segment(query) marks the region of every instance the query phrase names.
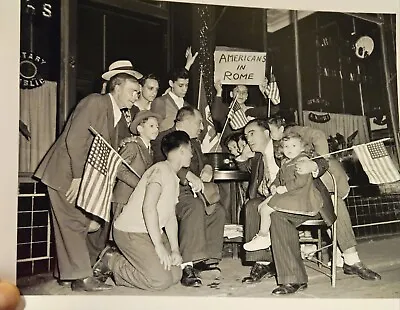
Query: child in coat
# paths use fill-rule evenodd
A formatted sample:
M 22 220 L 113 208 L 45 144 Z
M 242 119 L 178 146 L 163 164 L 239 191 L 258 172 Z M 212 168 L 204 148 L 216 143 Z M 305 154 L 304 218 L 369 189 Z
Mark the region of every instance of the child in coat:
M 150 142 L 158 136 L 161 117 L 157 114 L 150 111 L 141 111 L 136 114 L 130 126 L 130 131 L 134 136 L 131 138 L 124 141 L 119 149 L 119 153 L 122 157 L 138 175 L 135 174 L 131 171 L 125 165 L 121 165 L 117 173 L 117 182 L 114 188 L 113 197 L 114 206 L 113 215 L 115 220 L 121 212 L 123 207 L 128 201 L 135 188 L 144 172 L 153 164 L 153 158 L 150 146 Z
M 260 231 L 250 242 L 244 244 L 245 251 L 254 251 L 267 248 L 271 245 L 269 230 L 271 225 L 270 214 L 275 211 L 312 216 L 315 216 L 322 209 L 323 201 L 321 195 L 315 187 L 313 183 L 313 177 L 311 173 L 302 175 L 297 173 L 295 166 L 296 161 L 309 156 L 307 151 L 308 147 L 299 134 L 292 132 L 284 136 L 281 142 L 281 146 L 284 157 L 276 178 L 272 183 L 270 187 L 271 195 L 258 206 L 258 210 L 261 216 Z
M 150 111 L 139 111 L 136 115 L 129 128 L 133 136 L 123 140 L 119 148 L 119 153 L 122 157 L 138 175 L 134 174 L 125 164 L 121 164 L 118 169 L 116 178 L 117 180 L 113 191 L 112 206 L 112 213 L 114 221 L 121 212 L 124 205 L 128 202 L 129 198 L 140 179 L 139 177 L 153 164 L 153 158 L 150 149 L 150 141 L 154 140 L 158 135 L 159 131 L 159 124 L 161 117 L 157 114 Z M 90 232 L 97 231 L 101 225 L 98 222 L 93 220 L 90 224 Z

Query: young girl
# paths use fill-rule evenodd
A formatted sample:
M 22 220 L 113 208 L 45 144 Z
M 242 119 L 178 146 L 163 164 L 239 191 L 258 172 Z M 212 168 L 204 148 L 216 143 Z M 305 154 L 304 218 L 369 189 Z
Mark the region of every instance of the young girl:
M 323 204 L 323 200 L 318 190 L 314 187 L 312 173 L 301 175 L 296 172 L 295 166 L 295 162 L 300 159 L 305 157 L 309 157 L 309 147 L 304 142 L 299 134 L 292 132 L 284 136 L 281 141 L 281 146 L 284 157 L 276 178 L 270 187 L 272 195 L 262 202 L 258 208 L 261 217 L 260 232 L 249 242 L 244 244 L 245 251 L 254 251 L 267 248 L 271 245 L 269 231 L 271 223 L 270 216 L 272 212 L 277 211 L 312 216 L 317 215 Z

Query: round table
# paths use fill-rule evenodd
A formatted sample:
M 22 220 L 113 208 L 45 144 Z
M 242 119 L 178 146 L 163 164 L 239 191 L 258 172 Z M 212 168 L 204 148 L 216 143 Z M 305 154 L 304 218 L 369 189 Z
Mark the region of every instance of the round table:
M 241 207 L 243 202 L 240 196 L 240 183 L 246 181 L 250 181 L 250 173 L 246 171 L 236 170 L 214 170 L 214 179 L 213 179 L 215 183 L 224 182 L 230 182 L 230 192 L 231 220 L 231 224 L 239 224 L 239 219 Z M 242 242 L 242 238 L 238 238 L 230 239 L 225 238 L 225 242 L 232 243 L 234 244 L 233 251 L 233 257 L 238 257 L 239 255 L 238 247 L 237 245 Z

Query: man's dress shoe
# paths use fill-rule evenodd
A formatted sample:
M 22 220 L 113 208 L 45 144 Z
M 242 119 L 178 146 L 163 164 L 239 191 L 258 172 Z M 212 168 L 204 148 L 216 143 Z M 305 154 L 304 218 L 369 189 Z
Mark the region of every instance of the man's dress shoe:
M 70 280 L 57 280 L 58 285 L 62 286 L 63 287 L 71 287 L 72 281 Z
M 297 291 L 301 291 L 307 288 L 307 283 L 291 283 L 287 284 L 284 284 L 280 285 L 275 289 L 272 292 L 273 295 L 284 295 L 296 293 Z
M 75 280 L 72 282 L 71 287 L 73 291 L 85 291 L 89 292 L 102 291 L 109 290 L 113 288 L 113 286 L 104 283 L 99 280 L 98 278 L 94 277 L 87 277 L 87 278 Z
M 201 279 L 197 276 L 194 268 L 192 267 L 194 266 L 187 265 L 183 270 L 183 274 L 181 280 L 181 284 L 185 286 L 192 287 L 199 287 L 203 284 L 202 283 Z
M 244 278 L 243 277 L 242 283 L 246 283 L 248 284 L 260 282 L 263 278 L 270 278 L 275 276 L 276 275 L 276 271 L 274 263 L 270 263 L 269 265 L 259 264 L 260 263 L 255 263 L 251 269 L 250 274 L 250 275 Z
M 217 279 L 219 278 L 221 274 L 221 270 L 218 266 L 218 263 L 207 264 L 206 262 L 198 262 L 193 265 L 195 272 L 198 277 L 203 278 Z
M 343 268 L 344 274 L 348 275 L 352 275 L 354 274 L 365 280 L 381 280 L 381 276 L 377 273 L 364 266 L 361 262 L 352 265 L 348 265 L 344 262 Z
M 105 282 L 109 276 L 112 276 L 112 271 L 109 267 L 108 263 L 111 258 L 117 251 L 116 247 L 106 246 L 102 252 L 100 254 L 98 259 L 94 265 L 93 266 L 93 275 L 98 278 L 102 281 Z

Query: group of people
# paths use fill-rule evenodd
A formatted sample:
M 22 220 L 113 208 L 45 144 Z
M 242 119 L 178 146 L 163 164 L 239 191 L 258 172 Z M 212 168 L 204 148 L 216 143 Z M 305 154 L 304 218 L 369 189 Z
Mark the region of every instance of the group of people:
M 110 277 L 119 285 L 147 290 L 163 290 L 179 282 L 184 286 L 201 287 L 203 272 L 220 271 L 219 264 L 222 258 L 225 218 L 225 209 L 222 205 L 220 187 L 213 182 L 213 169 L 206 161 L 198 139 L 203 129 L 202 113 L 184 100 L 189 84 L 188 70 L 196 57 L 189 49 L 187 53 L 187 67 L 173 70 L 169 79 L 169 91 L 158 98 L 159 82 L 154 75 L 143 76 L 125 61 L 116 61 L 104 75 L 105 87 L 101 94 L 91 94 L 80 101 L 70 116 L 63 131 L 40 164 L 34 175 L 48 186 L 57 257 L 55 275 L 60 285 L 67 285 L 76 291 L 99 291 L 111 289 L 105 282 Z M 336 220 L 338 229 L 338 242 L 344 258 L 344 273 L 357 275 L 366 280 L 380 279 L 379 275 L 362 264 L 355 248 L 356 242 L 344 200 L 349 190 L 346 174 L 335 159 L 313 158 L 314 154 L 328 154 L 326 135 L 317 130 L 298 126 L 287 126 L 281 117 L 265 117 L 265 107 L 246 106 L 247 86 L 239 85 L 232 92 L 248 117 L 248 122 L 235 141 L 236 148 L 228 143 L 228 148 L 235 151 L 239 167 L 250 172 L 251 178 L 246 187 L 245 219 L 244 223 L 246 260 L 253 263 L 250 274 L 243 279 L 243 283 L 256 283 L 267 277 L 277 276 L 278 287 L 272 292 L 278 295 L 294 293 L 307 287 L 307 276 L 301 256 L 297 227 L 308 219 L 322 217 L 329 226 Z M 105 222 L 86 213 L 76 205 L 85 165 L 93 139 L 89 126 L 94 128 L 120 155 L 131 168 L 122 163 L 119 167 L 113 192 L 110 222 Z M 216 82 L 217 97 L 210 110 L 215 122 L 225 123 L 230 113 L 221 98 L 222 85 Z M 332 184 L 324 177 L 327 169 L 334 174 L 339 184 L 338 214 L 336 219 L 328 190 Z

